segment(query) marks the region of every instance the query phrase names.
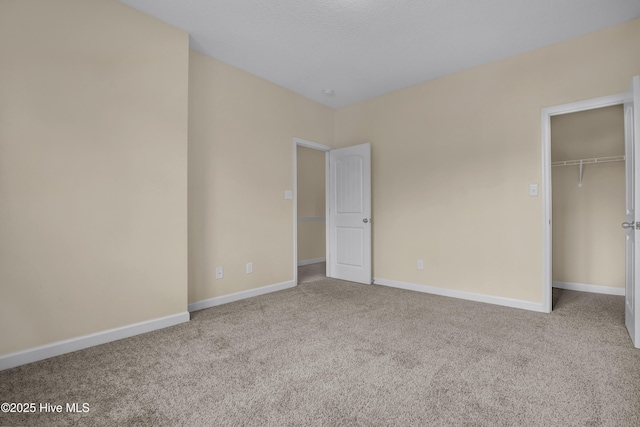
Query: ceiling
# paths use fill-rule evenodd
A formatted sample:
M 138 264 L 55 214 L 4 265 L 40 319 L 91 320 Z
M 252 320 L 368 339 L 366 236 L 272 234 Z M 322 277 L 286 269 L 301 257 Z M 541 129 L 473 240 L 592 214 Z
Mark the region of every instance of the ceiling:
M 179 0 L 119 0 L 124 3 L 190 33 L 190 48 L 249 72 L 333 108 L 337 108 L 422 82 L 592 32 L 640 17 L 640 0 Z M 330 97 L 322 92 L 327 89 L 334 90 Z

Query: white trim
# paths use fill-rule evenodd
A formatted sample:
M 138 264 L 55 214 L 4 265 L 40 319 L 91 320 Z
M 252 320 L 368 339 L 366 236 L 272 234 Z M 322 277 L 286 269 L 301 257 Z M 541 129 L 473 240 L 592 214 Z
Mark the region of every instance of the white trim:
M 417 284 L 386 279 L 375 277 L 374 284 L 392 287 L 402 289 L 443 296 L 486 303 L 539 312 L 544 312 L 543 304 L 520 300 L 481 294 L 470 292 L 424 285 Z
M 553 281 L 552 284 L 554 288 L 564 289 L 569 290 L 594 293 L 611 295 L 624 296 L 625 294 L 625 288 L 596 285 L 576 283 L 571 282 Z
M 321 144 L 315 142 L 300 138 L 296 137 L 293 138 L 294 144 L 294 145 L 298 145 L 317 150 L 324 151 L 329 151 L 333 149 L 332 147 Z
M 320 258 L 310 259 L 298 261 L 298 266 L 302 266 L 314 264 L 319 263 L 326 262 L 326 258 L 324 257 Z
M 188 311 L 176 314 L 167 316 L 124 326 L 49 344 L 1 356 L 0 357 L 0 371 L 72 352 L 107 343 L 176 325 L 191 320 Z
M 188 307 L 189 312 L 192 312 L 220 305 L 249 298 L 274 292 L 294 287 L 296 286 L 296 281 L 288 281 L 280 283 L 256 288 L 225 295 L 204 300 L 189 304 Z
M 325 221 L 327 217 L 323 216 L 310 216 L 308 217 L 298 217 L 297 221 L 299 222 L 314 221 Z
M 628 92 L 614 95 L 555 106 L 542 108 L 541 113 L 542 169 L 543 233 L 543 275 L 542 304 L 544 312 L 550 313 L 552 309 L 552 214 L 551 161 L 551 117 L 553 116 L 589 110 L 622 104 L 630 99 Z
M 329 260 L 330 260 L 331 236 L 330 230 L 331 230 L 330 201 L 330 172 L 331 174 L 330 165 L 330 151 L 326 151 L 325 154 L 325 217 L 330 220 L 325 220 L 325 244 L 326 262 L 325 275 L 331 278 L 332 272 Z
M 297 164 L 298 158 L 297 154 L 298 138 L 294 138 L 293 141 L 293 201 L 292 205 L 293 215 L 293 279 L 294 283 L 298 284 L 298 270 L 297 266 L 298 254 L 298 217 L 297 213 L 298 209 L 298 200 L 297 189 L 298 185 L 297 180 Z
M 551 116 L 560 115 L 589 110 L 602 108 L 622 104 L 632 100 L 628 92 L 618 94 L 585 100 L 549 107 L 542 108 Z
M 551 136 L 550 111 L 543 108 L 541 112 L 542 134 L 542 185 L 543 217 L 543 276 L 542 303 L 544 312 L 549 313 L 552 311 L 552 291 L 551 287 L 552 275 L 552 230 L 551 217 L 552 213 L 551 202 L 552 198 L 551 191 Z

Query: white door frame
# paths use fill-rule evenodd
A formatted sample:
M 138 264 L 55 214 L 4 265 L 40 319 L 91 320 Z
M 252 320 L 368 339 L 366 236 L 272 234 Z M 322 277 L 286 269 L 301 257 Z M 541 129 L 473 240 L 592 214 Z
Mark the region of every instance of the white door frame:
M 548 313 L 552 312 L 552 228 L 551 159 L 551 117 L 554 116 L 624 104 L 629 98 L 628 92 L 614 95 L 550 107 L 543 108 L 541 113 L 542 127 L 542 184 L 543 208 L 543 311 Z
M 293 229 L 293 262 L 294 282 L 297 287 L 298 281 L 298 256 L 297 252 L 298 246 L 297 234 L 298 224 L 297 203 L 298 205 L 297 184 L 297 147 L 301 146 L 325 152 L 325 232 L 326 246 L 325 250 L 327 260 L 328 258 L 328 252 L 330 247 L 329 219 L 329 152 L 333 147 L 328 146 L 300 138 L 294 137 L 293 140 Z M 326 274 L 328 277 L 330 273 L 330 267 L 327 261 Z

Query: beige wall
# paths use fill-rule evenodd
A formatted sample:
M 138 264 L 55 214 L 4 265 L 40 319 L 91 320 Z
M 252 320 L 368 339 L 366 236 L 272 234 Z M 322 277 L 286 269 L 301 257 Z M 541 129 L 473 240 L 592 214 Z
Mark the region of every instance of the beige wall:
M 326 213 L 325 208 L 325 152 L 301 146 L 297 146 L 297 153 L 297 214 L 301 217 L 324 217 Z
M 335 141 L 338 147 L 371 141 L 373 162 L 374 272 L 375 277 L 542 303 L 543 292 L 542 197 L 528 197 L 528 186 L 532 183 L 541 184 L 541 108 L 627 91 L 632 75 L 640 74 L 640 19 L 612 28 L 428 82 L 337 110 L 335 116 Z M 421 271 L 416 268 L 416 259 L 425 259 L 425 269 Z
M 298 242 L 298 262 L 317 260 L 326 257 L 326 224 L 324 220 L 322 221 L 298 221 Z
M 0 291 L 0 355 L 113 328 L 187 311 L 187 146 L 188 38 L 187 34 L 112 0 L 0 1 Z
M 298 232 L 297 239 L 298 261 L 310 260 L 324 258 L 326 254 L 326 225 L 325 220 L 304 221 L 303 218 L 316 217 L 325 217 L 325 152 L 301 146 L 297 146 L 297 184 Z
M 553 198 L 553 281 L 624 288 L 625 281 L 625 233 L 620 226 L 625 216 L 625 162 L 583 165 L 583 186 L 579 187 L 579 166 L 558 166 L 552 168 Z M 624 155 L 624 122 L 623 109 L 622 105 L 551 117 L 551 135 L 552 161 L 571 160 Z
M 112 0 L 15 0 L 0 3 L 0 341 L 0 355 L 185 311 L 188 303 L 293 279 L 293 206 L 283 193 L 293 188 L 293 136 L 343 146 L 369 141 L 373 149 L 374 274 L 378 277 L 540 302 L 542 293 L 542 198 L 527 197 L 528 184 L 541 181 L 540 108 L 622 92 L 634 74 L 640 74 L 640 20 L 412 87 L 335 111 L 218 61 L 188 50 L 188 35 Z M 217 281 L 214 276 L 215 266 L 225 267 L 225 277 Z M 254 262 L 254 274 L 245 275 L 245 262 Z M 416 270 L 416 259 L 425 259 L 425 271 Z M 188 289 L 187 284 L 187 206 L 188 212 Z M 187 129 L 189 190 L 187 196 Z
M 293 201 L 284 199 L 284 190 L 293 190 L 293 138 L 298 137 L 328 145 L 332 145 L 333 110 L 257 77 L 192 51 L 190 55 L 189 108 L 189 303 L 254 288 L 293 280 Z M 215 269 L 218 265 L 224 268 L 224 279 L 215 280 Z M 253 262 L 253 274 L 245 274 L 246 262 Z

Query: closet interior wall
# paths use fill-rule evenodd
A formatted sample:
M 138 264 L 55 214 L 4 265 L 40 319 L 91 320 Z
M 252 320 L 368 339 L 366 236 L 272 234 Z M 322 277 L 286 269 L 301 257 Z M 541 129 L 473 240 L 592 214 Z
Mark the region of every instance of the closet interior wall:
M 624 289 L 625 279 L 625 234 L 620 225 L 624 220 L 625 210 L 624 117 L 621 105 L 551 117 L 552 194 L 553 242 L 553 287 L 564 287 L 568 284 L 581 286 L 586 290 L 591 286 L 601 286 Z M 571 165 L 559 165 L 561 161 L 583 160 L 582 171 L 578 161 Z M 600 163 L 601 159 L 612 160 Z
M 298 218 L 297 231 L 298 265 L 303 265 L 325 261 L 326 251 L 325 184 L 325 152 L 298 145 L 297 150 L 297 212 Z

